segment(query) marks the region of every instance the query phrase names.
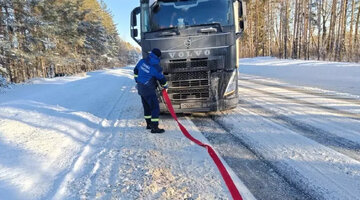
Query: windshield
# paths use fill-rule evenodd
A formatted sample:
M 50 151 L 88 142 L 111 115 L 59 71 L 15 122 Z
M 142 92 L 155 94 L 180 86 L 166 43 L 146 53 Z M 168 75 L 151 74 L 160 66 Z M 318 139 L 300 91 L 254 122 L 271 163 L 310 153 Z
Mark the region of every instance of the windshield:
M 194 26 L 217 23 L 223 26 L 229 25 L 233 25 L 233 12 L 231 0 L 188 0 L 190 1 L 168 2 L 159 2 L 152 5 L 150 9 L 150 22 L 147 28 L 148 32 L 158 31 L 164 29 L 168 29 L 173 27 L 184 28 L 182 27 Z

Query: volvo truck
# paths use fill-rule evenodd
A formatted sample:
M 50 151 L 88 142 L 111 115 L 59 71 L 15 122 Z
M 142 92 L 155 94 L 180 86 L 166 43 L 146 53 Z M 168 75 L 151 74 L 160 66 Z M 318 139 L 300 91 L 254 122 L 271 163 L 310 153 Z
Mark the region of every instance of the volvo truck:
M 168 93 L 176 112 L 182 113 L 201 112 L 220 111 L 234 108 L 238 103 L 238 65 L 239 39 L 244 32 L 245 22 L 245 2 L 241 0 L 140 0 L 140 6 L 136 8 L 132 11 L 130 19 L 131 23 L 130 28 L 132 38 L 141 46 L 143 57 L 147 56 L 153 48 L 158 48 L 162 51 L 161 66 L 169 84 Z M 161 110 L 165 110 L 165 107 L 162 103 Z

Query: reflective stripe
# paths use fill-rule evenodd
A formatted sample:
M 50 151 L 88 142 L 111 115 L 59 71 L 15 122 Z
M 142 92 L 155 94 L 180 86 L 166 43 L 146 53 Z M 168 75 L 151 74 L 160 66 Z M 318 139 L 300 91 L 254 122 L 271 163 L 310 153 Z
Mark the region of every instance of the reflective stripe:
M 136 74 L 134 74 L 134 77 L 137 78 L 139 76 Z
M 152 122 L 159 122 L 159 118 L 154 118 L 156 119 L 151 119 Z
M 151 119 L 151 116 L 144 116 L 145 119 Z
M 166 82 L 163 86 L 162 84 L 163 87 L 168 86 L 168 82 Z

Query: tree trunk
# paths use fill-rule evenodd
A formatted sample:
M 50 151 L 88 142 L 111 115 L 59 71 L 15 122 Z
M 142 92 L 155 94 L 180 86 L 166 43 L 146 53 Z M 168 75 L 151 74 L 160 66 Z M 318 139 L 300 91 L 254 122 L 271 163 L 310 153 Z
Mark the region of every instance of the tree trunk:
M 322 0 L 319 0 L 318 2 L 317 13 L 318 17 L 317 15 L 317 26 L 318 30 L 317 45 L 317 59 L 320 60 L 320 49 L 321 33 L 321 23 L 322 7 Z
M 280 19 L 278 32 L 279 34 L 279 47 L 278 45 L 279 50 L 279 54 L 280 58 L 283 58 L 284 55 L 283 54 L 282 47 L 283 49 L 283 40 L 284 30 L 283 25 L 284 27 L 283 23 L 285 19 L 283 18 L 285 18 L 284 15 L 285 17 L 284 11 L 285 7 L 284 2 L 281 2 L 280 11 L 280 16 L 279 20 Z
M 328 41 L 327 48 L 327 56 L 331 56 L 333 52 L 334 47 L 335 33 L 336 14 L 337 4 L 337 0 L 333 0 L 332 5 L 331 13 L 331 17 L 329 31 Z
M 348 61 L 352 61 L 353 59 L 353 43 L 352 45 L 353 37 L 352 39 L 353 34 L 353 30 L 354 18 L 355 4 L 355 0 L 352 0 L 352 5 L 351 3 L 352 7 L 351 14 L 350 24 L 350 28 L 348 44 L 349 46 L 348 50 L 349 52 L 348 57 Z
M 256 0 L 255 3 L 255 12 L 256 16 L 254 22 L 255 22 L 254 26 L 255 30 L 255 54 L 256 58 L 258 56 L 259 48 L 259 13 L 258 4 L 259 0 Z
M 298 55 L 297 49 L 298 51 L 298 44 L 299 28 L 299 5 L 298 0 L 296 0 L 295 3 L 295 15 L 293 31 L 293 41 L 292 54 L 292 58 L 295 59 L 297 58 L 297 53 Z
M 250 13 L 249 18 L 249 32 L 248 30 L 249 34 L 249 54 L 250 56 L 254 56 L 254 32 L 253 28 L 254 29 L 253 25 L 254 19 L 254 15 L 252 11 L 253 6 L 252 5 L 251 1 L 249 1 L 248 6 L 248 7 L 250 10 L 251 11 L 246 13 Z
M 323 60 L 327 59 L 326 58 L 326 43 L 327 29 L 326 25 L 327 21 L 327 13 L 325 9 L 327 8 L 327 0 L 322 0 L 322 5 L 321 9 L 322 15 L 322 32 L 323 30 L 321 45 L 320 50 L 322 57 Z
M 309 0 L 308 9 L 308 31 L 307 46 L 307 60 L 311 59 L 310 58 L 310 54 L 311 40 L 312 32 L 311 17 L 312 13 L 311 12 L 312 4 L 312 0 Z
M 304 23 L 303 30 L 303 37 L 302 46 L 304 59 L 306 59 L 307 55 L 308 40 L 309 26 L 309 9 L 306 7 L 309 6 L 309 0 L 303 0 L 303 25 Z M 300 57 L 301 59 L 301 56 Z
M 340 61 L 341 61 L 342 57 L 342 52 L 344 49 L 344 44 L 345 38 L 344 40 L 346 29 L 346 22 L 347 6 L 348 0 L 341 0 L 341 5 L 338 29 L 338 33 L 336 42 L 335 55 L 335 60 Z
M 355 49 L 358 51 L 356 53 L 357 61 L 359 61 L 360 53 L 359 47 L 360 49 L 359 40 L 359 27 L 360 23 L 359 25 L 360 17 L 360 6 L 359 4 L 358 9 L 357 18 L 355 28 L 354 42 L 353 44 L 355 45 Z
M 334 61 L 338 60 L 340 44 L 341 36 L 342 22 L 343 12 L 344 4 L 344 0 L 341 0 L 340 14 L 339 15 L 338 19 L 338 23 L 336 39 L 334 52 L 335 54 Z
M 289 10 L 290 8 L 289 1 L 286 1 L 285 4 L 285 24 L 283 25 L 284 27 L 284 55 L 286 60 L 288 57 L 288 48 L 289 32 L 289 17 L 290 13 Z
M 273 27 L 273 23 L 271 22 L 273 22 L 271 14 L 272 13 L 271 6 L 271 0 L 268 0 L 267 8 L 268 10 L 268 22 L 266 26 L 268 28 L 266 29 L 268 33 L 268 50 L 267 55 L 270 56 L 271 56 L 271 47 L 272 33 L 271 31 Z
M 0 35 L 4 36 L 4 29 L 5 25 L 3 23 L 3 15 L 2 10 L 3 12 L 3 7 L 1 3 L 0 6 Z

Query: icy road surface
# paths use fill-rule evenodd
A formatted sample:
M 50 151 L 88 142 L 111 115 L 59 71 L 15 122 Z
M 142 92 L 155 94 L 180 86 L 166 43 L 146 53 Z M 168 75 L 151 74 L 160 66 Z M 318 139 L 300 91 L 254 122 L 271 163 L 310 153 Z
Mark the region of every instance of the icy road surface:
M 0 200 L 22 199 L 26 200 L 39 199 L 191 199 L 229 199 L 230 195 L 215 165 L 204 149 L 193 144 L 181 134 L 173 120 L 167 117 L 161 121 L 167 133 L 162 135 L 152 134 L 145 130 L 141 104 L 134 85 L 132 67 L 88 73 L 86 77 L 71 77 L 34 80 L 32 84 L 18 85 L 12 89 L 0 94 Z M 197 139 L 207 142 L 191 121 L 184 118 L 182 122 Z M 235 180 L 244 197 L 252 199 L 251 195 L 235 176 Z
M 257 199 L 349 199 L 360 199 L 360 102 L 359 96 L 360 64 L 307 61 L 282 60 L 271 58 L 255 58 L 253 59 L 242 59 L 240 64 L 239 87 L 239 104 L 235 110 L 212 114 L 208 117 L 193 117 L 194 122 L 219 152 Z

